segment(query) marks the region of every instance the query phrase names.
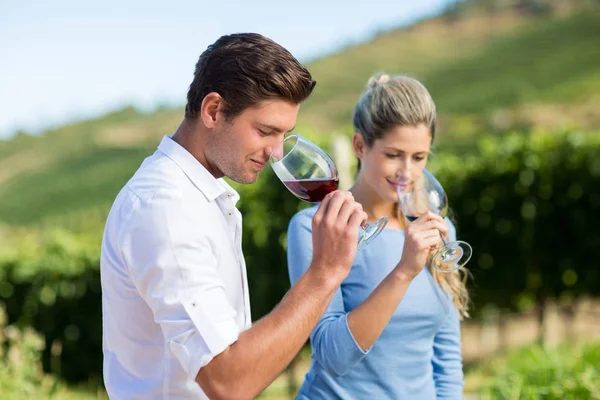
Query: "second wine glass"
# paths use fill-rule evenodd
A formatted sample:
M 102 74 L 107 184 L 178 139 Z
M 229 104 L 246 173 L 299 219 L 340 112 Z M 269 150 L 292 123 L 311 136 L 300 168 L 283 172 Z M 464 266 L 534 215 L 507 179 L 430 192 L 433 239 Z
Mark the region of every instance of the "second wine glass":
M 296 134 L 286 137 L 283 143 L 283 153 L 277 156 L 271 155 L 271 166 L 278 177 L 291 193 L 301 200 L 313 203 L 320 203 L 327 194 L 337 189 L 339 182 L 336 166 L 328 154 L 318 146 L 302 136 Z M 384 217 L 373 223 L 365 223 L 360 229 L 358 245 L 358 249 L 363 248 L 376 238 L 386 225 L 389 220 Z
M 405 217 L 411 222 L 428 211 L 435 213 L 445 219 L 448 209 L 448 199 L 442 186 L 434 176 L 428 171 L 424 169 L 422 176 L 411 185 L 407 186 L 398 185 L 398 195 L 401 208 Z M 441 272 L 451 272 L 456 270 L 465 265 L 471 257 L 472 253 L 472 249 L 470 245 L 463 241 L 454 241 L 448 242 L 444 236 L 440 234 L 443 242 L 443 246 L 439 248 L 433 256 L 431 261 L 434 268 Z

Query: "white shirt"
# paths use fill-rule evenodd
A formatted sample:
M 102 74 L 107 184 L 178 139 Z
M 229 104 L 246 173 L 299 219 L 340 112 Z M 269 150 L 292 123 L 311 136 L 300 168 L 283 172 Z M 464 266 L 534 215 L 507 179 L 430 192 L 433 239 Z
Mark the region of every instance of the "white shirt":
M 207 399 L 195 380 L 198 371 L 237 339 L 240 332 L 250 327 L 251 322 L 246 269 L 241 246 L 241 214 L 234 205 L 240 197 L 223 179 L 216 179 L 188 152 L 166 135 L 154 154 L 146 159 L 135 174 L 118 195 L 109 214 L 102 243 L 101 267 L 103 327 L 104 382 L 111 399 Z

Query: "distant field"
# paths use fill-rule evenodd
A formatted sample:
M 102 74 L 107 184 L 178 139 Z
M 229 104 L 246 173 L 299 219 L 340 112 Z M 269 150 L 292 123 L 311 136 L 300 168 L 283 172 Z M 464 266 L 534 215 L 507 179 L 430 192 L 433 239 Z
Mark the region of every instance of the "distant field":
M 408 28 L 382 33 L 369 42 L 349 48 L 310 63 L 309 68 L 319 83 L 313 96 L 302 107 L 298 125 L 299 131 L 314 134 L 351 133 L 350 121 L 352 109 L 368 77 L 376 71 L 384 70 L 390 73 L 405 73 L 423 80 L 436 100 L 440 116 L 440 133 L 436 145 L 436 152 L 450 151 L 460 155 L 474 151 L 477 138 L 493 133 L 505 125 L 529 129 L 539 123 L 550 127 L 573 122 L 582 127 L 600 128 L 600 84 L 600 8 L 593 7 L 581 12 L 554 19 L 530 19 L 511 13 L 492 15 L 479 13 L 458 22 L 451 22 L 440 17 L 425 21 Z M 49 131 L 38 137 L 19 135 L 9 141 L 0 141 L 0 222 L 11 225 L 34 224 L 49 218 L 55 221 L 62 216 L 77 214 L 89 209 L 106 210 L 118 191 L 147 155 L 151 154 L 162 135 L 174 132 L 183 115 L 182 109 L 160 109 L 148 114 L 126 108 L 101 118 L 68 125 Z M 498 115 L 506 122 L 496 123 Z

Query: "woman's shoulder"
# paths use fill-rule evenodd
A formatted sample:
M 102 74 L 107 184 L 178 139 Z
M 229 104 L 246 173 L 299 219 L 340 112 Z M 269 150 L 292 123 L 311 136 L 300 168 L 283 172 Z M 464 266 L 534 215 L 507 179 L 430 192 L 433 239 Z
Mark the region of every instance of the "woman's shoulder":
M 311 229 L 312 225 L 312 220 L 319 206 L 317 205 L 310 207 L 306 208 L 299 211 L 293 215 L 289 223 L 289 228 L 300 227 L 306 227 Z
M 456 227 L 452 220 L 448 217 L 446 217 L 445 220 L 447 222 L 448 228 L 448 237 L 452 240 L 456 240 Z
M 319 205 L 320 204 L 317 204 L 310 207 L 305 208 L 297 212 L 294 216 L 307 216 L 311 218 L 312 218 L 318 209 Z

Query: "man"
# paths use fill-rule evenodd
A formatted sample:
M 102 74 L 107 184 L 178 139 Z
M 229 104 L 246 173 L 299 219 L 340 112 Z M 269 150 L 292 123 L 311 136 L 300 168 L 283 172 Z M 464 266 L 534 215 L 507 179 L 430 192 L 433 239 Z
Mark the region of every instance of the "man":
M 184 120 L 172 137 L 165 136 L 154 154 L 145 161 L 117 197 L 108 218 L 102 245 L 101 270 L 103 297 L 103 328 L 104 378 L 109 397 L 116 399 L 253 399 L 280 374 L 305 342 L 338 286 L 347 275 L 356 251 L 358 227 L 367 217 L 349 192 L 337 191 L 329 194 L 322 203 L 313 220 L 314 253 L 310 268 L 272 312 L 251 326 L 246 270 L 241 248 L 241 215 L 235 207 L 238 195 L 221 177 L 226 176 L 239 183 L 254 183 L 272 154 L 281 154 L 284 135 L 294 128 L 300 105 L 310 94 L 315 84 L 307 70 L 283 47 L 258 34 L 237 34 L 221 37 L 200 56 L 189 91 Z

